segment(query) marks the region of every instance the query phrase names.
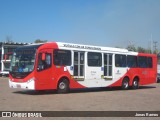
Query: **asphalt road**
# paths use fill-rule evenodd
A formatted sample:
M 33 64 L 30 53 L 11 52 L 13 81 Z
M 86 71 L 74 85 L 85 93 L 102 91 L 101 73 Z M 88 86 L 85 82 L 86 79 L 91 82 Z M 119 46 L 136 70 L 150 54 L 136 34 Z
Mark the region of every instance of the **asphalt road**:
M 68 94 L 58 94 L 57 95 L 55 91 L 43 91 L 45 92 L 30 91 L 19 89 L 15 89 L 9 88 L 8 83 L 8 78 L 4 77 L 0 77 L 0 111 L 160 111 L 160 83 L 157 83 L 145 86 L 141 86 L 140 89 L 136 90 L 122 90 L 118 88 L 113 88 L 93 89 L 73 90 Z M 150 116 L 149 118 L 145 117 L 135 118 L 136 117 L 128 118 L 123 118 L 107 117 L 107 119 L 115 119 L 115 120 L 120 119 L 126 120 L 128 119 L 132 120 L 137 119 L 150 119 L 152 118 Z M 70 119 L 76 119 L 80 120 L 85 119 L 91 119 L 88 117 L 85 118 L 81 117 L 76 118 L 66 117 L 62 117 L 58 118 L 55 119 L 59 119 L 63 120 Z M 94 117 L 96 118 L 91 118 L 94 119 L 106 119 L 105 117 Z M 151 119 L 157 119 L 158 120 L 160 118 L 155 117 Z M 42 118 L 44 119 L 48 119 L 48 118 Z M 40 119 L 38 118 L 33 118 L 36 119 Z M 15 119 L 17 120 L 17 118 L 13 118 Z M 49 119 L 53 119 L 54 118 L 50 118 Z

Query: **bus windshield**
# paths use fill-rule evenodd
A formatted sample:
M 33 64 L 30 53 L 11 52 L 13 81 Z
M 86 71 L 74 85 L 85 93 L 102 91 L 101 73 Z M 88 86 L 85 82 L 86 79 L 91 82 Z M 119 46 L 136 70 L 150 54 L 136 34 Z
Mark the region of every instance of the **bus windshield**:
M 34 70 L 35 61 L 36 51 L 36 50 L 39 45 L 34 45 L 32 46 L 24 46 L 16 49 L 14 53 L 13 54 L 11 62 L 10 71 L 10 73 L 13 77 L 18 78 L 23 78 L 25 77 Z

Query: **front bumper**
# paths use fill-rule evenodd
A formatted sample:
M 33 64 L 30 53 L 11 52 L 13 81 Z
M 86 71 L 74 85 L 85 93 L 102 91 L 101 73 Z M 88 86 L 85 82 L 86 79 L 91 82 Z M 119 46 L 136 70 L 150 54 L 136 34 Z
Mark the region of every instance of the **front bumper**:
M 9 87 L 12 88 L 19 88 L 24 89 L 35 90 L 35 83 L 34 79 L 32 80 L 30 80 L 26 82 L 21 83 L 19 82 L 14 82 L 9 79 Z

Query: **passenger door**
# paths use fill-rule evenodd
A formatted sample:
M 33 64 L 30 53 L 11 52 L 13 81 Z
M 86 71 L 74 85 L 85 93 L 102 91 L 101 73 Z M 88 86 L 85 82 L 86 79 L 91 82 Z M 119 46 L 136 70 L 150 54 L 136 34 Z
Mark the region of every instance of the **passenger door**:
M 84 80 L 84 67 L 85 69 L 84 62 L 84 52 L 75 51 L 74 54 L 74 68 L 73 75 L 75 79 L 80 80 Z
M 104 79 L 111 80 L 112 80 L 112 66 L 113 68 L 112 62 L 112 58 L 113 54 L 104 54 Z
M 36 88 L 39 89 L 47 89 L 51 88 L 52 74 L 53 69 L 52 68 L 52 56 L 53 56 L 52 54 L 53 50 L 51 49 L 44 49 L 46 50 L 41 50 L 38 54 L 38 60 L 36 68 L 37 69 L 35 75 L 36 73 L 35 77 L 36 75 Z

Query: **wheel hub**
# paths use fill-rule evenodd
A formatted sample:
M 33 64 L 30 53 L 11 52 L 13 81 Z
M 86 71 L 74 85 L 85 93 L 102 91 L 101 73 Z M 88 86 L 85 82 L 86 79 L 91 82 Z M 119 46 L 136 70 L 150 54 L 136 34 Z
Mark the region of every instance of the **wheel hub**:
M 128 87 L 128 83 L 126 81 L 124 84 L 125 88 L 127 88 Z
M 134 86 L 137 86 L 137 81 L 134 81 L 133 85 L 134 83 Z
M 61 89 L 65 89 L 65 83 L 61 82 L 59 85 L 60 90 Z

